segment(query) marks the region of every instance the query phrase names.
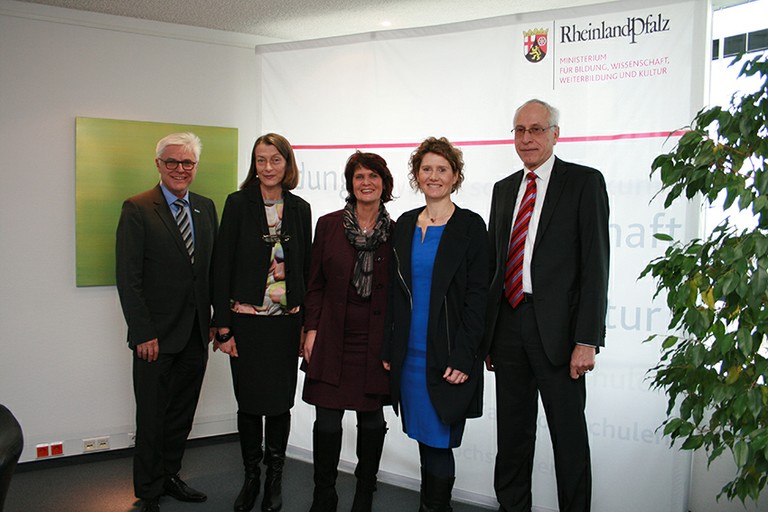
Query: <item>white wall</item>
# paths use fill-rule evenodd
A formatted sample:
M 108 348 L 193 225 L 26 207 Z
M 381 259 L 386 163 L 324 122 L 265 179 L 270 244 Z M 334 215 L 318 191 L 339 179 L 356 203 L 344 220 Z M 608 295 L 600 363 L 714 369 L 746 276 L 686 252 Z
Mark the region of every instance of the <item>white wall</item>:
M 112 448 L 127 447 L 127 433 L 133 431 L 134 417 L 130 356 L 125 340 L 126 330 L 114 287 L 76 288 L 75 283 L 75 116 L 236 127 L 239 131 L 239 169 L 247 168 L 249 150 L 260 129 L 260 73 L 253 49 L 255 44 L 269 40 L 164 24 L 0 0 L 0 399 L 18 418 L 24 430 L 25 446 L 21 461 L 35 459 L 35 444 L 64 441 L 65 455 L 82 453 L 82 438 L 111 434 Z M 235 407 L 226 358 L 217 354 L 210 361 L 193 435 L 202 436 L 235 431 Z M 147 162 L 146 173 L 156 173 L 152 161 Z

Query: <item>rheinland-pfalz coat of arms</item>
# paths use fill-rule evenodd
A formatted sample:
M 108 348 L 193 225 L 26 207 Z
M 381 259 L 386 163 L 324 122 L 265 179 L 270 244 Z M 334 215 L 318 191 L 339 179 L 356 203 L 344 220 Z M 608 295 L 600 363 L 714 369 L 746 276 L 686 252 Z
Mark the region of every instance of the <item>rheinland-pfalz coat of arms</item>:
M 524 40 L 524 51 L 526 59 L 530 62 L 535 63 L 542 61 L 547 54 L 548 36 L 548 29 L 534 29 L 523 32 Z

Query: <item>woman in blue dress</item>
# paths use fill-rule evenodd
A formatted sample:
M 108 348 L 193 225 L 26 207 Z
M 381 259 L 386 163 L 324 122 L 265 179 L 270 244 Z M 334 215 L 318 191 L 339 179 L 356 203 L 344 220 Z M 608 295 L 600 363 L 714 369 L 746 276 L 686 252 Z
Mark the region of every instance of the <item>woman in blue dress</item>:
M 412 187 L 424 194 L 426 205 L 403 214 L 397 221 L 392 240 L 395 269 L 383 356 L 385 368 L 389 370 L 394 407 L 401 415 L 403 427 L 408 436 L 418 441 L 421 466 L 421 512 L 446 512 L 451 510 L 450 501 L 455 475 L 455 463 L 452 450 L 460 445 L 466 419 L 482 415 L 483 363 L 488 347 L 482 344 L 488 283 L 488 258 L 486 225 L 478 214 L 454 205 L 450 195 L 458 190 L 463 180 L 463 159 L 461 151 L 444 138 L 430 137 L 411 154 L 409 176 Z

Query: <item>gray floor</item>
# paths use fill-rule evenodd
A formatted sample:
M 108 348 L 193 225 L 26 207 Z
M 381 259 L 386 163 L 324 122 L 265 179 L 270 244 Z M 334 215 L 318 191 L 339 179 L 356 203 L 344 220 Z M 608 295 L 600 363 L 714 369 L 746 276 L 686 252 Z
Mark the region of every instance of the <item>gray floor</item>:
M 127 450 L 122 457 L 83 457 L 78 460 L 62 460 L 55 464 L 27 464 L 20 466 L 12 480 L 3 512 L 125 512 L 138 510 L 132 489 L 131 476 L 132 459 Z M 231 439 L 226 442 L 192 444 L 187 451 L 181 476 L 190 485 L 207 493 L 209 499 L 203 504 L 180 503 L 169 497 L 161 498 L 161 511 L 166 512 L 220 512 L 232 510 L 232 504 L 242 482 L 242 474 L 238 443 Z M 311 464 L 288 458 L 284 475 L 284 512 L 306 512 L 310 509 L 313 484 Z M 374 512 L 416 512 L 418 508 L 418 494 L 413 491 L 380 483 L 374 501 Z M 337 489 L 340 497 L 338 512 L 349 510 L 354 492 L 354 476 L 340 471 Z M 454 512 L 487 512 L 487 509 L 454 502 Z M 260 501 L 253 510 L 260 510 Z

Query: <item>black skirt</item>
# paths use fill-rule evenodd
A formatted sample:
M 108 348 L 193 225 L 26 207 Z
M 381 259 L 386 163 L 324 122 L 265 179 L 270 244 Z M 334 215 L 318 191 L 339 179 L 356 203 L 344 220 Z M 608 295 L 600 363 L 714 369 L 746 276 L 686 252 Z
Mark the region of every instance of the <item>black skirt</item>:
M 238 358 L 230 358 L 234 390 L 240 412 L 256 415 L 273 416 L 281 414 L 291 409 L 295 398 L 301 329 L 301 315 L 262 316 L 258 315 L 233 314 L 232 330 L 234 334 L 238 354 Z

